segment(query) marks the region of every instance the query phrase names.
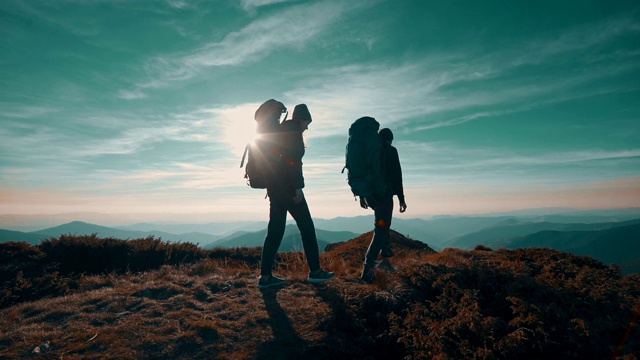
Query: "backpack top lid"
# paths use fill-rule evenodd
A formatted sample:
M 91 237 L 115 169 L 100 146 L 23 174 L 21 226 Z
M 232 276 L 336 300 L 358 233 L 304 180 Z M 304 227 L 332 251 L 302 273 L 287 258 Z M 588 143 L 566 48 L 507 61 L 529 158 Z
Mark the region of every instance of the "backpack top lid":
M 312 118 L 309 110 L 306 104 L 299 104 L 295 106 L 292 117 L 293 120 L 306 120 L 310 122 L 312 122 Z
M 283 103 L 278 101 L 274 99 L 270 99 L 261 104 L 260 107 L 255 111 L 254 118 L 259 128 L 268 127 L 276 125 L 279 123 L 279 120 L 282 113 L 286 112 L 286 108 Z
M 358 136 L 365 135 L 372 132 L 377 134 L 380 125 L 374 118 L 367 116 L 358 119 L 353 123 L 349 129 L 349 136 Z

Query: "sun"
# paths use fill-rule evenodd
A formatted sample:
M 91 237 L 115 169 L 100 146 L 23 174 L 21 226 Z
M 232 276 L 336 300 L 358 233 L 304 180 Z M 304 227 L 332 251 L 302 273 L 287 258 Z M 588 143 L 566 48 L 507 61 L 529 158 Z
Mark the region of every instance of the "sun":
M 223 124 L 223 132 L 221 140 L 226 144 L 232 153 L 241 156 L 247 144 L 251 143 L 255 140 L 256 134 L 255 130 L 256 126 L 254 115 L 255 111 L 259 105 L 246 104 L 242 106 L 219 111 L 219 117 Z

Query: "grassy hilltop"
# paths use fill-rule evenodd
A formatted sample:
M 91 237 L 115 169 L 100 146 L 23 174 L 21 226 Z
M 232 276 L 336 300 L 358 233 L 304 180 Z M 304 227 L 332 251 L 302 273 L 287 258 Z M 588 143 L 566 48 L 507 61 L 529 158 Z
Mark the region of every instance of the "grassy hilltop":
M 368 286 L 357 279 L 371 232 L 346 242 L 329 246 L 321 258 L 324 267 L 336 272 L 337 279 L 321 286 L 306 283 L 307 265 L 301 252 L 280 253 L 276 273 L 290 280 L 286 287 L 261 292 L 256 287 L 261 248 L 245 248 L 204 250 L 192 244 L 174 244 L 151 238 L 133 240 L 103 239 L 92 236 L 60 236 L 33 247 L 25 243 L 0 243 L 0 359 L 157 359 L 297 359 L 351 358 L 356 359 L 636 359 L 640 358 L 640 335 L 635 326 L 640 308 L 640 275 L 622 276 L 620 270 L 593 259 L 547 249 L 492 250 L 482 245 L 471 251 L 449 248 L 437 253 L 424 244 L 393 232 L 398 273 L 379 273 L 377 283 Z

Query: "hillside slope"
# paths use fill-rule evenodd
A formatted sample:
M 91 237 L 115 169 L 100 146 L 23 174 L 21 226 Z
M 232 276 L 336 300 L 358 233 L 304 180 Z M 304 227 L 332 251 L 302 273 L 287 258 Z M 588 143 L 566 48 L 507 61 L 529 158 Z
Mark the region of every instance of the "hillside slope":
M 631 359 L 640 357 L 640 343 L 634 326 L 640 301 L 640 275 L 622 276 L 619 271 L 591 258 L 546 249 L 490 250 L 485 248 L 469 251 L 448 248 L 438 254 L 425 245 L 393 232 L 397 273 L 378 272 L 375 284 L 364 284 L 358 279 L 363 255 L 372 234 L 368 233 L 350 241 L 332 246 L 320 257 L 325 268 L 335 271 L 338 278 L 321 286 L 306 283 L 307 267 L 302 253 L 280 253 L 274 273 L 289 279 L 287 286 L 262 292 L 256 288 L 260 248 L 204 250 L 188 244 L 172 244 L 152 239 L 119 240 L 68 236 L 48 241 L 37 247 L 21 243 L 0 244 L 0 280 L 3 302 L 0 309 L 0 358 L 100 359 L 105 358 L 132 359 L 152 358 L 185 359 L 389 359 L 471 359 Z
M 585 255 L 594 257 L 607 264 L 616 264 L 621 267 L 624 273 L 640 273 L 640 224 L 635 224 L 597 231 L 544 231 L 514 239 L 508 243 L 507 248 L 521 248 L 540 247 L 556 249 L 578 255 Z
M 19 231 L 15 231 L 0 229 L 0 243 L 12 241 L 19 242 L 23 241 L 34 245 L 38 244 L 42 240 L 48 237 L 48 236 L 30 233 L 27 233 Z
M 592 223 L 563 223 L 541 222 L 524 222 L 514 219 L 508 219 L 501 222 L 472 233 L 466 234 L 458 237 L 451 240 L 447 245 L 451 247 L 457 247 L 465 249 L 471 249 L 480 244 L 496 248 L 505 247 L 516 237 L 520 237 L 536 233 L 542 231 L 599 231 L 624 226 L 632 225 L 640 223 L 640 219 L 618 222 Z

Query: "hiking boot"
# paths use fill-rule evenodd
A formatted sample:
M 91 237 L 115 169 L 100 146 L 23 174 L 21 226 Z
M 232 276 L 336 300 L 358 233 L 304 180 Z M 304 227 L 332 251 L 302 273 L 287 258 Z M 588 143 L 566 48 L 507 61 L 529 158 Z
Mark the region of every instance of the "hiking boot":
M 377 264 L 376 268 L 382 270 L 393 273 L 397 271 L 390 262 L 389 260 L 385 259 L 384 259 L 379 263 Z
M 363 281 L 370 284 L 375 282 L 375 268 L 373 267 L 365 267 L 362 273 L 361 278 Z
M 259 278 L 258 287 L 260 289 L 265 289 L 267 288 L 280 286 L 285 284 L 287 280 L 276 277 L 272 275 L 264 275 Z
M 309 273 L 308 281 L 311 283 L 318 283 L 330 280 L 334 278 L 335 276 L 336 275 L 332 272 L 328 272 L 322 269 L 322 268 L 315 271 Z

